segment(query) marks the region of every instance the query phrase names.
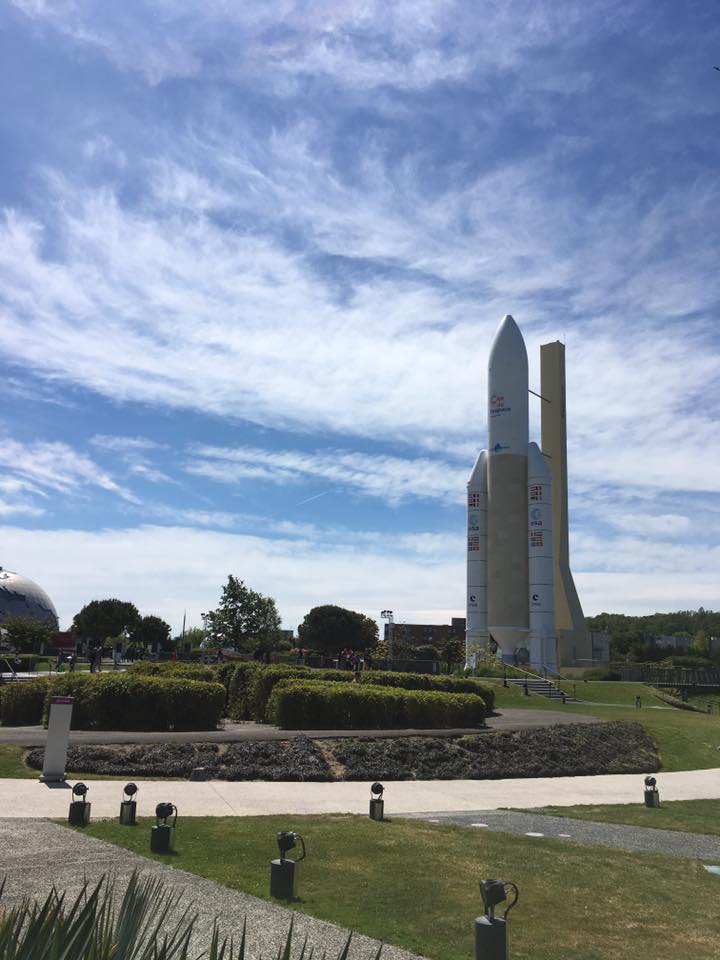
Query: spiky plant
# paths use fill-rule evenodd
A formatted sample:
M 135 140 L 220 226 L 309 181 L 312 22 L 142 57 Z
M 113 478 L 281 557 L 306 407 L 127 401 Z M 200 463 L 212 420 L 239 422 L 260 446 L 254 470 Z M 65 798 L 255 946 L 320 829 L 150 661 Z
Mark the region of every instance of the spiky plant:
M 171 922 L 166 919 L 178 910 L 181 897 L 159 877 L 143 877 L 134 871 L 118 907 L 114 884 L 103 878 L 94 887 L 86 883 L 75 900 L 68 907 L 65 895 L 52 890 L 42 904 L 28 897 L 17 906 L 0 911 L 0 960 L 201 960 L 246 960 L 246 932 L 244 924 L 238 947 L 232 940 L 224 937 L 215 923 L 209 949 L 198 955 L 191 952 L 191 940 L 197 924 L 197 916 L 186 910 Z M 278 952 L 277 960 L 290 960 L 294 936 L 292 920 L 285 943 Z M 315 960 L 314 948 L 307 949 L 307 940 L 302 945 L 299 960 Z M 350 935 L 336 960 L 347 960 L 351 939 Z M 382 945 L 373 959 L 380 960 Z M 315 959 L 327 960 L 326 951 Z M 0 900 L 5 886 L 4 880 L 0 887 Z

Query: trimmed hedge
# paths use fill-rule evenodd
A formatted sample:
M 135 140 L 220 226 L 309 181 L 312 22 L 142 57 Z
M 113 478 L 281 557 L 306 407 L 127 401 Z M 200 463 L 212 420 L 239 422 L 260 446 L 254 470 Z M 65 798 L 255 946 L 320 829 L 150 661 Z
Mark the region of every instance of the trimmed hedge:
M 456 693 L 473 694 L 482 698 L 487 713 L 491 713 L 494 708 L 494 690 L 475 679 L 441 675 L 407 673 L 381 672 L 370 671 L 362 674 L 362 684 L 374 684 L 411 690 L 424 690 L 449 693 Z
M 1 689 L 0 702 L 0 722 L 5 726 L 20 725 L 34 725 L 40 723 L 48 686 L 48 678 L 12 682 L 3 685 Z
M 482 726 L 484 718 L 484 704 L 480 697 L 468 694 L 453 694 L 358 684 L 339 684 L 332 682 L 287 679 L 276 682 L 269 699 L 266 712 L 269 719 L 286 729 L 396 729 L 465 728 Z
M 229 716 L 234 719 L 254 719 L 260 722 L 267 722 L 269 701 L 276 684 L 285 680 L 300 679 L 315 682 L 336 682 L 349 683 L 353 681 L 353 673 L 347 670 L 313 669 L 297 666 L 292 667 L 280 665 L 268 666 L 251 663 L 237 665 L 245 669 L 240 681 L 243 691 L 237 694 L 235 710 L 230 709 Z M 494 706 L 494 691 L 474 679 L 411 673 L 376 671 L 364 671 L 362 675 L 361 685 L 381 686 L 387 688 L 430 691 L 459 694 L 474 694 L 482 699 L 486 713 L 492 713 Z M 234 701 L 230 695 L 230 705 Z
M 114 674 L 62 674 L 43 679 L 12 683 L 4 686 L 0 703 L 0 718 L 5 725 L 24 725 L 47 723 L 51 696 L 73 696 L 72 729 L 129 730 L 158 731 L 171 729 L 180 730 L 214 730 L 223 714 L 225 702 L 225 689 L 219 684 L 165 676 L 143 676 L 118 673 Z
M 247 720 L 252 719 L 251 693 L 256 673 L 264 668 L 257 661 L 242 661 L 224 665 L 221 669 L 227 692 L 227 716 L 233 720 Z
M 159 676 L 218 683 L 219 679 L 218 667 L 211 665 L 196 664 L 179 661 L 174 662 L 152 661 L 146 661 L 140 660 L 126 667 L 125 673 L 132 676 Z

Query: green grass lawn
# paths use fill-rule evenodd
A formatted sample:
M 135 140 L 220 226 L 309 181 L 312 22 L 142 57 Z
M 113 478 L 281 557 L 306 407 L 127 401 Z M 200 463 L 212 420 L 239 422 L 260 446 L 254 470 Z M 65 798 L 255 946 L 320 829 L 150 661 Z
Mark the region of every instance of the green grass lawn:
M 496 694 L 496 708 L 544 709 L 590 715 L 609 720 L 631 720 L 641 722 L 658 745 L 664 771 L 713 768 L 720 767 L 720 715 L 709 716 L 673 708 L 653 709 L 650 704 L 662 705 L 660 701 L 652 696 L 652 689 L 640 684 L 582 682 L 582 689 L 591 688 L 584 694 L 587 699 L 615 698 L 604 703 L 584 703 L 562 704 L 537 695 L 524 696 L 521 689 L 503 687 L 501 682 L 491 682 Z M 641 709 L 634 708 L 635 690 L 639 690 L 643 705 Z
M 647 808 L 642 804 L 586 805 L 570 807 L 551 807 L 532 811 L 562 817 L 569 817 L 578 819 L 649 827 L 714 835 L 720 837 L 720 800 L 663 801 L 661 791 L 661 806 L 657 808 Z
M 31 769 L 24 764 L 23 760 L 24 748 L 13 744 L 0 744 L 0 778 L 29 778 L 34 779 L 39 776 L 39 772 Z
M 182 818 L 178 821 L 176 856 L 155 859 L 269 900 L 269 860 L 278 855 L 274 836 L 279 829 L 294 829 L 304 836 L 309 854 L 301 869 L 297 910 L 345 926 L 436 960 L 470 960 L 473 956 L 473 919 L 480 911 L 478 880 L 496 876 L 519 884 L 520 902 L 511 915 L 510 950 L 513 960 L 627 960 L 651 956 L 657 960 L 674 960 L 684 951 L 695 960 L 715 960 L 720 933 L 719 901 L 720 879 L 709 874 L 695 861 L 609 850 L 559 840 L 535 839 L 400 819 L 377 823 L 357 815 L 296 817 Z M 136 829 L 108 821 L 91 823 L 86 832 L 148 856 L 150 820 L 144 819 Z M 678 889 L 682 890 L 682 909 L 678 909 Z

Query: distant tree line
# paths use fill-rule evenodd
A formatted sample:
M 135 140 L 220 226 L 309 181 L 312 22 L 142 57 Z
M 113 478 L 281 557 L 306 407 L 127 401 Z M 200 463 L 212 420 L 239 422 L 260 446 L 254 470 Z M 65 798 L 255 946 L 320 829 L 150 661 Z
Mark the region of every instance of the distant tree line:
M 691 638 L 689 654 L 702 659 L 720 659 L 717 653 L 711 656 L 710 637 L 720 637 L 720 613 L 700 608 L 694 611 L 688 610 L 639 616 L 609 613 L 602 613 L 586 619 L 588 629 L 607 632 L 611 637 L 611 659 L 636 662 L 661 660 L 670 657 L 678 661 L 684 652 L 657 646 L 655 638 L 661 636 L 687 636 Z

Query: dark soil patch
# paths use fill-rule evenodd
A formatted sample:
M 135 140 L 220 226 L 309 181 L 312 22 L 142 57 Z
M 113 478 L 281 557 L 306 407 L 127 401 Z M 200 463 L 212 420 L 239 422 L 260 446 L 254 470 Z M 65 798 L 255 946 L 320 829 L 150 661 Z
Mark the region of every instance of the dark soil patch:
M 301 736 L 287 741 L 245 741 L 227 744 L 200 743 L 94 747 L 70 746 L 66 766 L 68 772 L 129 776 L 163 776 L 187 778 L 194 767 L 204 767 L 210 779 L 281 781 L 483 779 L 588 775 L 658 771 L 660 762 L 656 746 L 642 726 L 636 722 L 616 721 L 599 724 L 573 724 L 501 733 L 490 733 L 452 738 L 414 737 L 403 738 L 323 740 L 320 744 Z M 35 749 L 28 753 L 27 765 L 41 770 L 44 750 Z
M 335 741 L 334 755 L 345 767 L 345 780 L 383 779 L 490 779 L 590 775 L 659 770 L 660 762 L 655 744 L 639 723 L 616 721 L 602 724 L 574 724 L 452 739 L 419 738 L 342 741 Z

